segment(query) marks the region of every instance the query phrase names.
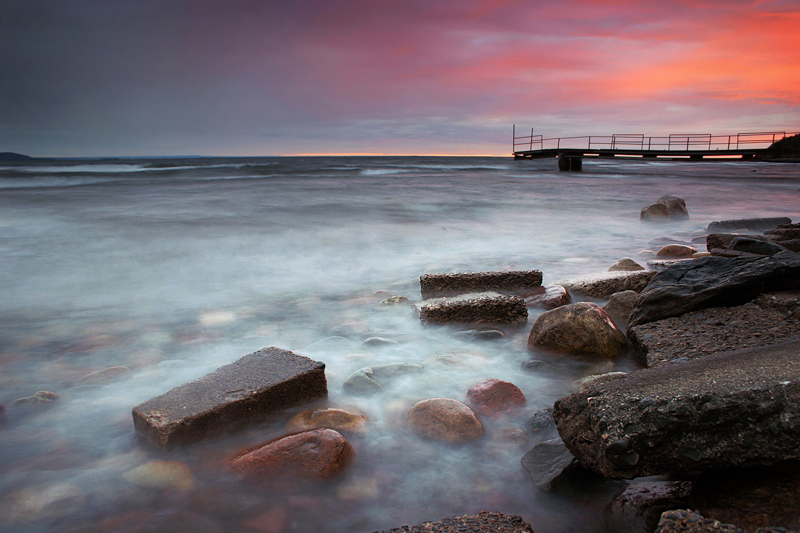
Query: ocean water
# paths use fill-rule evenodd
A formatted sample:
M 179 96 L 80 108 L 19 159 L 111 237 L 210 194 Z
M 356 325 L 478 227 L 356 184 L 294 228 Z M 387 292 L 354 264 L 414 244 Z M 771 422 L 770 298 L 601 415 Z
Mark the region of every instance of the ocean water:
M 505 441 L 501 435 L 572 390 L 574 380 L 593 370 L 584 363 L 557 362 L 547 373 L 523 370 L 523 363 L 541 356 L 526 349 L 527 333 L 541 310 L 531 309 L 528 325 L 493 341 L 468 340 L 454 327 L 423 327 L 408 306 L 385 307 L 379 303 L 393 294 L 419 301 L 419 276 L 426 273 L 539 269 L 548 283 L 605 270 L 622 256 L 634 258 L 661 236 L 691 241 L 713 220 L 768 216 L 800 217 L 800 165 L 791 163 L 628 161 L 585 160 L 581 173 L 558 173 L 555 160 L 514 161 L 509 158 L 323 157 L 315 158 L 209 158 L 118 160 L 52 160 L 0 164 L 0 403 L 7 407 L 0 437 L 0 531 L 168 531 L 177 523 L 199 531 L 287 531 L 365 532 L 488 510 L 520 515 L 538 532 L 602 531 L 601 509 L 620 485 L 611 483 L 551 494 L 538 492 L 519 463 L 528 446 Z M 294 411 L 246 431 L 169 452 L 150 450 L 136 442 L 131 407 L 268 345 L 290 350 L 325 363 L 330 396 L 321 405 L 353 409 L 370 417 L 365 435 L 347 435 L 358 455 L 343 477 L 323 483 L 276 487 L 238 480 L 223 464 L 236 450 L 280 436 Z M 513 382 L 526 394 L 526 407 L 510 415 L 484 420 L 487 434 L 475 443 L 454 447 L 418 439 L 403 426 L 403 416 L 416 401 L 439 396 L 463 400 L 469 387 L 490 377 Z M 398 378 L 373 397 L 353 396 L 342 388 L 345 379 L 360 367 L 393 362 L 422 363 L 425 372 Z M 658 225 L 639 222 L 639 210 L 667 193 L 685 198 L 691 219 Z M 10 402 L 46 390 L 60 395 L 50 408 L 9 409 Z M 85 375 L 113 366 L 130 368 L 129 378 L 100 385 L 86 384 Z M 143 481 L 130 472 L 153 461 L 168 461 L 166 481 Z M 377 336 L 386 342 L 363 342 Z

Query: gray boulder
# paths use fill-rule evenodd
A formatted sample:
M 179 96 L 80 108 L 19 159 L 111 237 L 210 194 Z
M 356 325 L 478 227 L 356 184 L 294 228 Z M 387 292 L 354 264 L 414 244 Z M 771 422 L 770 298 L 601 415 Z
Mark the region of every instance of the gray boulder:
M 664 365 L 631 373 L 615 380 L 603 382 L 599 387 L 578 392 L 555 402 L 553 413 L 559 433 L 565 444 L 583 466 L 604 476 L 619 479 L 672 473 L 694 473 L 713 468 L 762 465 L 800 459 L 800 418 L 796 415 L 800 407 L 800 341 L 780 345 L 715 354 L 678 364 Z
M 707 257 L 676 263 L 659 272 L 639 295 L 629 320 L 629 327 L 635 326 L 709 307 L 741 305 L 764 292 L 800 288 L 800 254 L 789 252 L 781 252 L 769 257 L 756 256 L 735 258 Z

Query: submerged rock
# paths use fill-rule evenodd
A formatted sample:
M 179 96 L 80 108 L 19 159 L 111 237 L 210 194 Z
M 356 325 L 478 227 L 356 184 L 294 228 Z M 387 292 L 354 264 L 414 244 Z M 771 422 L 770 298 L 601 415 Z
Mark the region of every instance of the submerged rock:
M 365 415 L 346 410 L 333 408 L 323 408 L 304 411 L 295 416 L 287 422 L 286 430 L 292 432 L 320 428 L 327 428 L 339 431 L 349 431 L 355 433 L 365 433 L 368 419 Z
M 558 285 L 546 285 L 522 295 L 528 307 L 535 307 L 549 309 L 553 309 L 573 302 L 565 287 Z
M 612 358 L 619 356 L 628 344 L 626 337 L 614 324 L 606 312 L 595 303 L 580 302 L 565 306 L 543 313 L 535 322 L 528 339 L 529 348 L 543 348 L 561 353 L 589 354 Z
M 557 437 L 537 444 L 522 457 L 521 463 L 535 486 L 540 490 L 549 491 L 557 487 L 562 476 L 569 475 L 567 470 L 582 468 L 573 455 L 564 444 L 560 438 Z
M 467 393 L 467 397 L 471 406 L 480 414 L 486 416 L 490 416 L 504 412 L 511 411 L 525 404 L 525 397 L 521 390 L 515 385 L 509 382 L 495 379 L 489 379 L 472 386 Z
M 606 477 L 626 478 L 682 472 L 690 473 L 712 468 L 771 464 L 800 457 L 800 448 L 795 445 L 800 437 L 800 419 L 795 415 L 800 407 L 800 342 L 710 355 L 677 365 L 664 365 L 630 373 L 625 376 L 568 396 L 555 402 L 553 415 L 563 442 L 584 466 Z
M 607 312 L 615 324 L 622 325 L 626 325 L 638 295 L 635 291 L 629 291 L 615 293 L 611 295 L 608 302 L 603 306 L 603 310 Z
M 389 364 L 372 366 L 359 369 L 349 376 L 344 382 L 343 387 L 348 393 L 366 395 L 380 391 L 392 378 L 402 375 L 421 372 L 425 369 L 422 365 L 411 363 L 391 363 Z
M 444 398 L 436 398 L 417 402 L 406 415 L 406 424 L 419 436 L 451 443 L 465 443 L 481 437 L 484 433 L 484 426 L 475 412 L 463 403 L 456 400 Z
M 764 292 L 800 288 L 800 255 L 792 252 L 782 252 L 769 257 L 754 256 L 730 259 L 718 257 L 709 257 L 689 260 L 669 266 L 657 274 L 646 288 L 639 295 L 629 321 L 631 327 L 709 307 L 741 305 Z
M 133 469 L 123 475 L 123 478 L 137 486 L 146 488 L 165 489 L 176 489 L 182 491 L 189 491 L 193 489 L 195 484 L 194 477 L 190 469 L 184 463 L 177 461 L 156 460 L 148 462 Z
M 53 392 L 47 391 L 38 391 L 32 396 L 20 398 L 9 404 L 9 408 L 47 407 L 51 406 L 60 399 L 59 395 Z
M 131 378 L 131 373 L 130 369 L 124 366 L 114 366 L 85 375 L 79 381 L 80 384 L 85 385 L 100 385 Z
M 85 504 L 86 496 L 85 491 L 76 485 L 65 483 L 54 483 L 50 484 L 28 487 L 12 492 L 0 500 L 0 523 L 13 526 L 44 520 L 55 520 L 78 514 Z
M 343 472 L 355 455 L 355 451 L 347 440 L 335 430 L 323 428 L 306 431 L 284 437 L 264 444 L 253 450 L 239 454 L 230 461 L 231 468 L 246 477 L 267 479 L 285 477 L 292 477 L 304 479 L 323 479 L 335 477 Z

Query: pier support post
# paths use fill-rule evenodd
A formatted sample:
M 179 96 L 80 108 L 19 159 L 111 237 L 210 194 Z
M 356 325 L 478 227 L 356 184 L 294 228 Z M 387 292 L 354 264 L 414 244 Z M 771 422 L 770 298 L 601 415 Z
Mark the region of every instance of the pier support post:
M 559 171 L 582 171 L 582 158 L 579 156 L 568 156 L 561 153 L 558 158 Z

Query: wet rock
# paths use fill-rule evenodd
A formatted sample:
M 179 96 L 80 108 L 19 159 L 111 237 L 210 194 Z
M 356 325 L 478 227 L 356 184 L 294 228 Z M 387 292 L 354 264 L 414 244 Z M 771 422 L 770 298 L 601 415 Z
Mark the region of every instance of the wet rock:
M 413 526 L 404 526 L 387 530 L 372 532 L 375 533 L 463 533 L 468 531 L 479 532 L 506 533 L 533 533 L 533 529 L 521 517 L 493 512 L 482 512 L 476 515 L 445 518 L 436 522 L 426 522 Z
M 131 377 L 131 373 L 130 369 L 124 366 L 114 366 L 85 375 L 78 381 L 82 385 L 101 385 L 117 381 L 122 381 Z
M 493 293 L 474 293 L 452 298 L 439 298 L 427 300 L 413 306 L 424 324 L 466 324 L 479 322 L 492 324 L 513 325 L 524 325 L 527 321 L 528 314 L 525 302 L 522 298 L 515 296 L 504 296 Z
M 20 398 L 9 404 L 9 408 L 14 408 L 47 407 L 51 406 L 60 399 L 59 395 L 53 392 L 45 391 L 38 391 L 32 396 Z
M 522 295 L 526 303 L 529 308 L 534 307 L 549 309 L 553 309 L 573 302 L 565 287 L 558 285 L 546 285 Z
M 628 345 L 626 337 L 614 324 L 605 311 L 594 303 L 579 302 L 545 312 L 535 322 L 528 339 L 528 348 L 542 348 L 560 353 L 588 354 L 611 358 L 616 357 L 622 353 Z
M 746 257 L 730 259 L 714 257 L 689 260 L 669 266 L 657 274 L 645 289 L 641 292 L 629 319 L 629 327 L 635 326 L 709 307 L 740 305 L 765 292 L 800 288 L 800 255 L 792 252 L 782 252 L 770 257 Z
M 539 489 L 545 491 L 555 490 L 564 485 L 570 483 L 570 477 L 583 477 L 587 474 L 584 469 L 567 448 L 559 437 L 548 440 L 537 444 L 522 457 L 521 463 L 535 486 Z
M 690 257 L 697 252 L 697 249 L 691 246 L 678 244 L 671 244 L 661 247 L 656 254 L 657 257 Z
M 603 306 L 603 310 L 609 315 L 615 324 L 622 325 L 626 325 L 638 295 L 635 291 L 624 291 L 623 292 L 615 293 L 611 295 L 608 302 Z
M 380 306 L 398 306 L 411 305 L 411 301 L 407 298 L 403 296 L 399 296 L 395 295 L 380 302 Z
M 604 476 L 619 479 L 679 472 L 690 473 L 712 468 L 771 464 L 791 459 L 800 459 L 800 449 L 796 445 L 800 432 L 800 419 L 794 415 L 800 407 L 800 342 L 715 354 L 674 365 L 664 365 L 630 373 L 623 377 L 563 398 L 555 403 L 553 415 L 564 443 L 584 466 Z
M 669 210 L 666 205 L 660 204 L 653 204 L 643 208 L 640 213 L 640 219 L 647 221 L 665 221 L 670 219 Z
M 618 533 L 650 533 L 655 530 L 663 513 L 670 510 L 686 508 L 692 483 L 685 481 L 637 481 L 629 484 L 618 492 L 604 510 L 603 514 L 606 530 Z
M 193 489 L 195 484 L 191 470 L 184 463 L 177 461 L 170 461 L 159 460 L 148 462 L 133 469 L 124 474 L 123 478 L 137 486 L 146 488 L 165 489 L 176 489 L 182 491 L 189 491 Z
M 350 501 L 374 501 L 381 497 L 381 492 L 377 477 L 373 477 L 351 477 L 336 487 L 336 496 L 341 500 Z
M 531 436 L 523 430 L 519 428 L 504 428 L 495 435 L 494 439 L 499 442 L 506 443 L 522 447 L 523 446 L 527 447 L 531 442 Z
M 764 231 L 765 238 L 772 243 L 778 244 L 792 251 L 800 252 L 800 224 L 781 224 L 774 228 Z
M 704 517 L 734 524 L 748 531 L 769 527 L 782 527 L 794 530 L 800 530 L 800 507 L 797 500 L 800 495 L 800 463 L 790 462 L 767 467 L 733 468 L 703 472 L 694 483 L 688 502 L 688 506 L 700 512 Z
M 29 487 L 11 493 L 0 500 L 0 523 L 13 526 L 44 520 L 52 520 L 66 517 L 78 513 L 85 504 L 86 496 L 84 491 L 78 486 L 65 483 L 55 483 L 51 484 Z
M 767 230 L 783 224 L 791 224 L 791 219 L 787 217 L 775 217 L 771 218 L 732 219 L 731 220 L 713 221 L 708 225 L 707 230 L 710 233 L 724 233 L 731 230 L 738 230 L 761 231 Z
M 342 473 L 350 463 L 355 455 L 355 451 L 348 441 L 339 433 L 331 429 L 323 428 L 306 431 L 268 442 L 254 449 L 237 455 L 230 462 L 230 467 L 246 477 L 264 479 L 287 477 L 306 479 L 323 479 L 335 477 Z
M 760 240 L 743 237 L 735 237 L 729 244 L 727 248 L 729 250 L 772 256 L 779 252 L 788 251 L 785 247 L 777 244 L 766 242 Z
M 381 337 L 369 337 L 362 341 L 361 346 L 366 347 L 379 347 L 396 345 L 400 344 L 397 341 Z
M 702 515 L 689 509 L 679 509 L 664 512 L 659 521 L 655 533 L 745 533 L 733 524 L 724 524 L 716 520 L 704 518 Z M 765 531 L 759 533 L 768 533 Z
M 286 430 L 292 432 L 300 431 L 319 428 L 327 428 L 339 431 L 347 431 L 355 433 L 365 433 L 368 419 L 365 415 L 346 410 L 333 408 L 323 408 L 304 411 L 295 416 L 287 423 Z
M 231 430 L 263 421 L 270 413 L 302 402 L 327 396 L 327 384 L 323 364 L 275 347 L 254 352 L 195 381 L 182 385 L 133 408 L 134 425 L 140 438 L 165 448 L 195 442 Z
M 467 396 L 469 403 L 475 411 L 484 416 L 491 416 L 499 413 L 511 411 L 525 404 L 525 397 L 521 390 L 515 385 L 509 382 L 495 379 L 488 379 L 473 386 L 467 391 Z
M 456 400 L 444 398 L 435 398 L 418 402 L 409 410 L 406 416 L 406 424 L 418 435 L 423 437 L 450 443 L 465 443 L 481 437 L 484 433 L 484 428 L 482 423 L 475 412 L 463 403 Z
M 751 235 L 725 234 L 714 233 L 706 236 L 706 246 L 708 250 L 717 249 L 727 249 L 732 240 L 739 237 L 745 237 L 751 239 L 766 241 L 766 237 L 759 235 Z
M 556 425 L 552 415 L 552 408 L 545 408 L 538 411 L 525 422 L 525 431 L 530 434 L 535 443 L 542 442 L 558 436 Z
M 501 339 L 505 337 L 505 335 L 501 330 L 493 329 L 470 329 L 457 332 L 453 334 L 453 337 L 463 339 L 484 341 Z
M 656 271 L 646 271 L 620 272 L 611 272 L 559 282 L 568 290 L 576 295 L 594 298 L 607 298 L 614 293 L 628 290 L 632 290 L 638 293 L 645 287 L 656 274 Z
M 644 270 L 646 268 L 637 263 L 632 259 L 626 257 L 619 260 L 607 270 L 610 272 L 621 271 L 637 271 Z
M 629 328 L 628 335 L 638 360 L 649 367 L 674 361 L 683 361 L 715 353 L 759 346 L 766 346 L 800 339 L 800 316 L 794 317 L 770 304 L 780 301 L 781 293 L 769 293 L 752 302 L 739 306 L 709 308 Z M 774 294 L 780 295 L 771 299 Z
M 431 274 L 427 274 L 420 277 L 421 294 L 423 299 L 457 296 L 470 293 L 493 292 L 509 295 L 516 294 L 534 289 L 540 286 L 542 281 L 542 272 L 537 270 L 494 272 Z
M 349 376 L 344 382 L 343 387 L 346 391 L 352 394 L 359 394 L 363 395 L 372 394 L 380 390 L 393 378 L 403 375 L 422 372 L 424 368 L 422 365 L 410 363 L 392 363 L 388 364 L 372 366 L 359 369 Z
M 157 513 L 153 513 L 150 519 L 141 530 L 151 533 L 171 533 L 179 531 L 183 531 L 195 533 L 225 533 L 225 529 L 219 521 L 204 515 L 183 509 L 171 509 Z

